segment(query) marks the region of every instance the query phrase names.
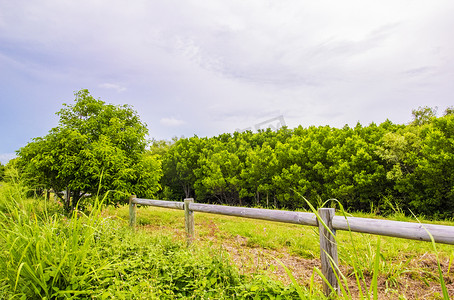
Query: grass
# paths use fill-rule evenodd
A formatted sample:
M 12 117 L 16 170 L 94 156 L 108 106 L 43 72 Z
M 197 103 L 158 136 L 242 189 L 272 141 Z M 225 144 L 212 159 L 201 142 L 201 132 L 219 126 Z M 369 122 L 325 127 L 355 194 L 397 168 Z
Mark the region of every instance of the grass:
M 299 255 L 305 258 L 319 258 L 318 231 L 316 227 L 305 226 L 227 216 L 202 213 L 195 213 L 195 220 L 196 232 L 200 238 L 214 233 L 220 239 L 229 239 L 239 235 L 247 238 L 247 246 L 254 247 L 260 247 L 268 249 L 280 249 L 285 248 L 293 254 Z M 381 237 L 381 254 L 385 260 L 400 260 L 404 257 L 418 256 L 433 252 L 433 247 L 431 243 L 390 237 Z M 138 225 L 150 225 L 167 228 L 184 229 L 184 211 L 153 207 L 140 207 L 137 211 L 137 219 Z M 379 237 L 374 235 L 358 233 L 352 233 L 354 243 L 357 244 L 358 250 L 366 255 L 374 255 L 374 249 Z M 437 244 L 438 255 L 443 258 L 448 258 L 454 254 L 453 245 Z M 116 216 L 124 220 L 129 218 L 129 209 L 125 206 L 118 209 L 108 208 L 106 213 Z M 337 231 L 337 236 L 341 245 L 351 243 L 349 231 Z M 454 226 L 454 222 L 421 220 L 424 223 L 449 225 Z M 351 214 L 356 217 L 377 218 L 375 215 L 360 213 Z M 387 220 L 395 220 L 399 219 L 392 216 Z M 418 222 L 414 218 L 412 222 Z
M 0 186 L 0 299 L 200 299 L 322 299 L 320 272 L 316 263 L 307 268 L 308 276 L 303 281 L 302 268 L 297 263 L 315 261 L 319 256 L 318 231 L 312 227 L 200 213 L 195 214 L 197 243 L 187 249 L 184 238 L 184 211 L 147 207 L 137 209 L 139 229 L 134 234 L 128 227 L 128 207 L 100 209 L 96 204 L 88 213 L 75 212 L 67 217 L 57 202 L 46 199 L 25 199 L 19 183 L 11 182 Z M 413 297 L 402 288 L 406 281 L 410 282 L 409 291 L 416 282 L 427 288 L 428 293 L 418 295 L 422 299 L 448 299 L 452 290 L 447 287 L 454 280 L 453 271 L 454 252 L 453 246 L 337 231 L 340 259 L 339 280 L 343 283 L 340 298 L 355 298 L 376 299 L 384 295 L 391 298 Z M 452 226 L 453 222 L 442 222 Z
M 420 284 L 418 292 L 422 294 L 426 288 L 431 298 L 445 297 L 447 292 L 440 282 L 442 277 L 436 262 L 441 262 L 445 266 L 442 272 L 449 284 L 453 279 L 452 265 L 454 258 L 454 249 L 452 245 L 436 244 L 436 250 L 431 242 L 412 241 L 389 237 L 379 237 L 374 235 L 337 231 L 339 247 L 340 264 L 343 268 L 342 272 L 349 281 L 357 281 L 356 293 L 361 292 L 365 298 L 374 298 L 376 291 L 368 289 L 374 286 L 374 279 L 381 287 L 381 293 L 402 297 L 406 296 L 395 294 L 403 291 L 413 295 L 417 287 L 412 286 L 416 281 Z M 318 234 L 316 228 L 312 227 L 208 214 L 195 213 L 196 234 L 201 242 L 209 238 L 210 244 L 234 244 L 240 236 L 242 242 L 240 246 L 248 248 L 260 248 L 272 250 L 278 257 L 284 252 L 297 257 L 308 259 L 319 258 Z M 138 211 L 138 223 L 147 226 L 152 226 L 153 230 L 160 231 L 180 232 L 182 238 L 184 230 L 184 215 L 182 211 L 165 209 L 153 207 L 140 207 Z M 108 212 L 124 219 L 128 218 L 127 208 L 116 209 Z M 424 220 L 423 223 L 454 225 L 454 222 Z M 370 214 L 354 214 L 354 216 L 363 217 L 378 218 Z M 390 220 L 408 221 L 399 214 Z M 356 273 L 360 278 L 354 280 Z
M 0 191 L 0 299 L 7 299 L 205 299 L 296 299 L 301 286 L 286 285 L 273 280 L 263 274 L 242 274 L 228 259 L 226 252 L 219 248 L 197 247 L 187 248 L 184 241 L 176 239 L 167 232 L 151 232 L 139 230 L 134 233 L 129 229 L 125 220 L 102 212 L 97 206 L 93 207 L 90 213 L 75 212 L 69 216 L 62 215 L 58 205 L 46 200 L 25 199 L 17 195 L 13 197 L 3 187 Z M 173 224 L 170 216 L 165 224 Z M 311 295 L 320 295 L 315 290 Z

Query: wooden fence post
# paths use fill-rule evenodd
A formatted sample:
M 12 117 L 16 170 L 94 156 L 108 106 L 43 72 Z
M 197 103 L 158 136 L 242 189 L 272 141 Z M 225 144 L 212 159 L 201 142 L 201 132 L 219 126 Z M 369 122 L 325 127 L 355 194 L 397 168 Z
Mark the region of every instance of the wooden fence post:
M 318 222 L 320 241 L 320 249 L 321 261 L 322 273 L 325 277 L 331 286 L 332 286 L 338 295 L 339 292 L 339 284 L 335 274 L 336 270 L 331 266 L 334 265 L 338 266 L 338 257 L 337 246 L 335 238 L 336 233 L 332 225 L 332 220 L 335 214 L 335 208 L 321 208 L 317 211 L 321 219 L 326 224 L 327 228 L 319 221 Z M 329 296 L 332 292 L 329 286 L 323 281 L 323 288 L 325 296 Z
M 136 204 L 132 202 L 133 198 L 136 198 L 136 195 L 131 195 L 129 199 L 129 225 L 134 229 L 135 229 L 136 223 Z
M 185 222 L 185 226 L 187 237 L 187 244 L 189 247 L 192 243 L 194 238 L 194 218 L 193 211 L 189 209 L 190 203 L 194 203 L 194 199 L 192 198 L 188 198 L 184 199 Z

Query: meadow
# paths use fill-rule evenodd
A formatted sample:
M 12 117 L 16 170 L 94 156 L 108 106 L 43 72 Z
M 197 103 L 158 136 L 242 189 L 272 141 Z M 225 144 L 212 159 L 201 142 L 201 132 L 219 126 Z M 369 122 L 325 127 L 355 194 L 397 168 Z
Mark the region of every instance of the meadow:
M 348 282 L 345 286 L 345 291 L 341 293 L 341 298 L 374 299 L 373 290 L 376 286 L 378 299 L 443 299 L 443 286 L 447 287 L 445 292 L 452 297 L 454 293 L 454 273 L 453 269 L 454 249 L 452 245 L 439 244 L 388 237 L 382 237 L 366 234 L 337 231 L 340 267 Z M 232 263 L 244 274 L 263 274 L 285 284 L 291 284 L 294 278 L 300 286 L 310 291 L 321 288 L 321 280 L 314 270 L 320 268 L 320 255 L 318 229 L 314 227 L 202 213 L 195 213 L 195 228 L 196 238 L 195 247 L 219 249 L 227 252 Z M 181 241 L 185 241 L 184 215 L 182 211 L 153 207 L 140 207 L 137 211 L 137 221 L 141 231 L 154 232 L 164 232 Z M 119 209 L 109 209 L 106 213 L 127 221 L 129 212 L 127 206 Z M 409 222 L 418 222 L 413 218 L 408 217 L 398 210 L 386 219 Z M 422 218 L 418 218 L 420 222 L 444 225 L 454 225 L 452 221 L 432 221 Z M 354 217 L 377 218 L 385 219 L 373 214 L 353 213 Z M 440 276 L 437 260 L 443 273 L 444 284 L 440 284 Z M 374 287 L 373 274 L 377 273 L 377 281 Z M 281 263 L 289 269 L 281 267 Z
M 66 215 L 61 204 L 52 199 L 30 199 L 23 196 L 20 186 L 9 183 L 0 186 L 0 299 L 298 299 L 323 299 L 320 276 L 317 271 L 320 267 L 317 230 L 311 227 L 199 213 L 195 214 L 196 242 L 186 248 L 183 211 L 146 207 L 138 208 L 138 228 L 133 232 L 128 226 L 128 207 L 107 207 L 101 206 L 102 198 L 84 211 L 76 211 Z M 339 299 L 448 299 L 454 295 L 453 246 L 428 243 L 338 231 L 339 242 L 340 270 L 347 280 Z M 397 213 L 391 219 L 408 220 L 401 214 Z M 453 222 L 446 221 L 439 224 L 453 225 Z M 440 270 L 444 276 L 441 283 Z

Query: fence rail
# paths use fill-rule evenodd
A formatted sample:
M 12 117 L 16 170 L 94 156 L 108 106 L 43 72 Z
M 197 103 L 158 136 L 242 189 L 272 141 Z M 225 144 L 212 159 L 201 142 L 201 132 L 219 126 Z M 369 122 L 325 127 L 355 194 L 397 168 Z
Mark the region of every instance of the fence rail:
M 454 226 L 437 225 L 384 220 L 354 217 L 336 216 L 334 208 L 320 208 L 317 213 L 298 212 L 264 209 L 215 205 L 195 203 L 191 197 L 183 202 L 144 199 L 136 198 L 134 194 L 130 199 L 130 226 L 134 227 L 136 222 L 135 209 L 137 204 L 142 205 L 184 210 L 188 245 L 194 240 L 194 225 L 193 212 L 199 212 L 217 214 L 272 221 L 318 227 L 320 235 L 320 241 L 322 273 L 334 289 L 339 291 L 339 287 L 331 261 L 338 265 L 337 248 L 335 237 L 336 230 L 341 230 L 422 241 L 432 241 L 431 236 L 435 242 L 454 245 Z M 324 291 L 326 295 L 330 294 L 331 288 L 324 282 Z

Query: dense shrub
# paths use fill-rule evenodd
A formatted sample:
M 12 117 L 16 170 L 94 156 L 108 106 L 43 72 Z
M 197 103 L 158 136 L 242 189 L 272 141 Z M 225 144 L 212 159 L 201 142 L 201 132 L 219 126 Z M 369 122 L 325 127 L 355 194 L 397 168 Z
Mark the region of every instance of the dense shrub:
M 345 208 L 355 211 L 373 211 L 379 213 L 392 212 L 391 205 L 399 207 L 408 214 L 415 213 L 435 217 L 449 218 L 454 216 L 454 175 L 451 171 L 454 167 L 454 115 L 450 114 L 437 118 L 427 115 L 414 113 L 415 121 L 408 125 L 397 125 L 387 121 L 379 125 L 373 123 L 365 127 L 358 123 L 354 128 L 347 126 L 341 129 L 325 126 L 304 128 L 300 126 L 294 129 L 282 128 L 276 132 L 267 130 L 257 133 L 247 132 L 221 135 L 210 138 L 181 138 L 161 152 L 163 163 L 163 173 L 162 184 L 167 198 L 195 197 L 196 201 L 236 205 L 285 207 L 290 209 L 307 208 L 303 196 L 316 205 L 330 198 L 337 198 Z

